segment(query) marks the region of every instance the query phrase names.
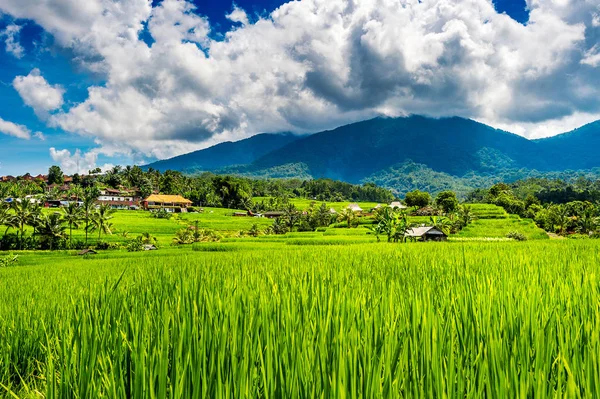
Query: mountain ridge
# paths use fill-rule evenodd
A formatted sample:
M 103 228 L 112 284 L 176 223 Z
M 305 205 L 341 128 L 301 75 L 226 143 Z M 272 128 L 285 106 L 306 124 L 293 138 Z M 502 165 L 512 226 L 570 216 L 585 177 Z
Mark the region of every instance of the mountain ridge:
M 205 171 L 266 178 L 270 177 L 329 178 L 359 183 L 380 175 L 391 176 L 390 171 L 405 171 L 397 166 L 409 161 L 435 172 L 457 177 L 471 176 L 510 176 L 509 171 L 534 171 L 538 173 L 559 172 L 600 167 L 600 159 L 595 148 L 600 148 L 600 121 L 551 138 L 533 140 L 468 119 L 456 117 L 435 119 L 421 116 L 399 118 L 380 117 L 305 136 L 286 134 L 261 134 L 237 142 L 223 143 L 205 150 L 158 162 L 163 167 L 190 173 Z M 197 157 L 211 155 L 202 161 Z M 156 163 L 146 166 L 155 168 Z

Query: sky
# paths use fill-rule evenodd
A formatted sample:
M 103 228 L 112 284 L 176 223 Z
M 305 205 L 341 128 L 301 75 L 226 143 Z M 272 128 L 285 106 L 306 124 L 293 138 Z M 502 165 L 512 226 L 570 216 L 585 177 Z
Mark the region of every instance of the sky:
M 95 167 L 107 168 L 117 164 L 141 164 L 200 149 L 224 141 L 242 139 L 261 132 L 315 132 L 374 117 L 418 114 L 433 117 L 459 116 L 472 119 L 531 138 L 552 136 L 600 119 L 600 2 L 596 0 L 362 0 L 239 0 L 235 1 L 193 0 L 0 0 L 0 175 L 45 172 L 51 164 L 58 164 L 68 173 L 84 173 Z

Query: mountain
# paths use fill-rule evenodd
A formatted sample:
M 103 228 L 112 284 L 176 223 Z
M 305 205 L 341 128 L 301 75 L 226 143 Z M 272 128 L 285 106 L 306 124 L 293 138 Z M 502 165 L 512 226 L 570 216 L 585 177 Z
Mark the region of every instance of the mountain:
M 471 120 L 459 118 L 432 119 L 419 116 L 402 118 L 378 118 L 349 125 L 305 137 L 263 156 L 253 163 L 254 170 L 266 169 L 285 164 L 305 164 L 313 177 L 327 177 L 356 183 L 375 173 L 408 160 L 425 165 L 434 170 L 456 176 L 461 176 L 469 172 L 488 173 L 498 169 L 512 168 L 547 169 L 548 164 L 538 151 L 536 143 L 514 134 L 499 130 Z
M 600 166 L 600 121 L 596 121 L 573 131 L 548 138 L 540 139 L 535 141 L 547 158 L 560 163 L 556 168 L 564 168 L 565 164 L 571 170 L 588 169 Z
M 260 178 L 330 178 L 355 183 L 372 182 L 391 189 L 399 195 L 417 188 L 435 193 L 447 189 L 452 189 L 464 195 L 474 188 L 486 187 L 498 181 L 508 182 L 531 177 L 565 178 L 574 174 L 597 178 L 600 172 L 600 158 L 597 154 L 600 143 L 600 121 L 561 135 L 546 139 L 532 140 L 470 120 L 456 117 L 435 119 L 418 116 L 401 118 L 377 118 L 306 136 L 263 134 L 233 143 L 224 143 L 207 149 L 149 165 L 157 169 L 171 169 L 189 172 L 206 171 Z
M 208 148 L 179 156 L 169 159 L 158 161 L 145 166 L 144 169 L 151 168 L 162 171 L 171 170 L 177 170 L 186 172 L 205 171 L 212 171 L 236 165 L 241 165 L 250 164 L 259 158 L 271 152 L 299 139 L 299 136 L 289 133 L 282 133 L 278 134 L 259 134 L 243 140 L 235 142 L 224 142 Z

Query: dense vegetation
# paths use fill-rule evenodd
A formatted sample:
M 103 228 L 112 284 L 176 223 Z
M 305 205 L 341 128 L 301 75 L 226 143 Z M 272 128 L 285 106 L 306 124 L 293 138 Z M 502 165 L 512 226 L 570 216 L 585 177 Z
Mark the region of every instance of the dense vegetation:
M 560 180 L 538 179 L 530 179 L 516 182 L 510 185 L 502 183 L 497 184 L 488 189 L 476 190 L 469 194 L 468 201 L 476 203 L 486 202 L 500 206 L 510 213 L 529 218 L 534 219 L 537 225 L 549 232 L 565 235 L 578 234 L 585 237 L 600 238 L 600 180 L 592 180 L 581 177 L 571 182 Z

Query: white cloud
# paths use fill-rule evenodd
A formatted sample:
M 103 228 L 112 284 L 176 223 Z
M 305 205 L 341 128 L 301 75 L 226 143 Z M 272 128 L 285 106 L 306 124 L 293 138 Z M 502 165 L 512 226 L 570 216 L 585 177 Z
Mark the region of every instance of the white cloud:
M 483 120 L 495 126 L 511 126 L 527 137 L 546 135 L 558 126 L 568 129 L 588 116 L 600 114 L 600 75 L 595 58 L 600 37 L 598 0 L 527 0 L 531 20 L 525 26 L 494 10 L 491 0 L 307 0 L 288 2 L 266 18 L 250 23 L 245 12 L 236 6 L 228 18 L 243 25 L 227 33 L 224 42 L 209 39 L 210 25 L 191 4 L 182 0 L 165 0 L 153 8 L 149 0 L 89 0 L 83 3 L 76 0 L 1 0 L 0 9 L 18 18 L 31 18 L 54 36 L 58 44 L 76 53 L 75 62 L 102 76 L 106 84 L 90 87 L 88 99 L 64 112 L 55 113 L 49 120 L 53 126 L 99 139 L 103 143 L 161 158 L 264 131 L 316 131 L 379 115 L 422 114 L 432 116 L 460 116 Z M 145 25 L 154 41 L 150 46 L 138 38 Z
M 247 25 L 249 24 L 249 20 L 247 15 L 245 11 L 241 8 L 236 5 L 234 5 L 234 7 L 231 13 L 227 15 L 227 18 L 233 22 L 239 23 L 243 26 Z
M 23 100 L 25 104 L 33 108 L 36 115 L 43 118 L 47 116 L 49 112 L 59 109 L 63 104 L 64 89 L 58 85 L 50 85 L 40 73 L 40 69 L 35 68 L 26 76 L 17 76 L 13 81 L 13 86 L 17 91 Z
M 45 141 L 46 139 L 45 135 L 41 132 L 38 131 L 33 134 L 33 138 L 34 137 L 42 141 Z
M 98 167 L 97 163 L 98 155 L 102 152 L 98 149 L 93 149 L 87 152 L 83 152 L 79 149 L 76 149 L 72 154 L 68 149 L 58 150 L 53 147 L 49 149 L 50 155 L 54 162 L 58 163 L 61 168 L 65 173 L 70 174 L 78 173 L 85 174 L 89 172 L 89 171 Z M 104 171 L 106 171 L 114 166 L 110 164 L 105 164 L 99 167 Z
M 24 56 L 24 49 L 20 43 L 20 35 L 21 27 L 15 24 L 10 24 L 2 31 L 0 31 L 0 38 L 4 38 L 5 44 L 5 49 L 7 53 L 11 53 L 15 57 L 19 59 Z
M 31 137 L 31 133 L 29 129 L 25 126 L 16 124 L 12 122 L 4 120 L 5 119 L 0 118 L 0 133 L 12 136 L 23 139 L 29 140 Z

